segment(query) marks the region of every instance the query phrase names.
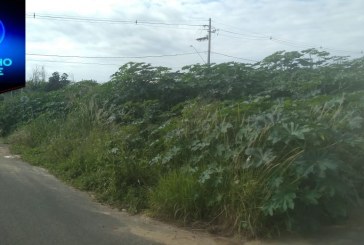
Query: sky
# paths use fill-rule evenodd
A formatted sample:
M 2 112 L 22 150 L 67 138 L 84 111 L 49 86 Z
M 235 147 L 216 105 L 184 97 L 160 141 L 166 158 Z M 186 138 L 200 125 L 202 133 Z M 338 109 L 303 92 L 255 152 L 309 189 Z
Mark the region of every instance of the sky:
M 158 66 L 165 66 L 177 71 L 186 65 L 206 62 L 207 58 L 208 42 L 195 40 L 207 35 L 208 18 L 212 19 L 211 62 L 218 63 L 234 61 L 248 63 L 259 60 L 280 50 L 297 51 L 313 47 L 327 51 L 334 55 L 350 56 L 354 58 L 363 56 L 364 46 L 364 0 L 179 0 L 52 0 L 26 0 L 27 74 L 29 78 L 35 68 L 44 66 L 48 76 L 55 71 L 69 74 L 71 80 L 77 81 L 91 79 L 101 82 L 107 82 L 120 66 L 128 62 L 143 62 Z M 164 56 L 162 57 L 144 57 L 146 56 Z

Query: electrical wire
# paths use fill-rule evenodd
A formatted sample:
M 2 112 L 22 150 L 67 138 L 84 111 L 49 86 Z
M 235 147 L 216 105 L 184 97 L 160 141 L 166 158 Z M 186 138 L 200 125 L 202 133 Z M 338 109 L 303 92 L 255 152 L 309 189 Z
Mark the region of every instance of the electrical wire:
M 244 58 L 238 57 L 225 54 L 216 52 L 211 51 L 213 52 L 210 53 L 214 54 L 227 57 L 241 60 L 253 62 L 260 62 L 255 60 Z
M 78 62 L 66 61 L 48 60 L 44 60 L 30 59 L 25 60 L 28 62 L 38 62 L 55 63 L 61 63 L 72 64 L 89 65 L 94 65 L 111 66 L 115 66 L 119 67 L 123 64 L 116 64 L 106 63 L 102 63 L 84 62 Z M 180 69 L 184 66 L 168 66 L 168 68 L 175 69 Z
M 205 65 L 206 63 L 206 62 L 196 48 L 192 45 L 189 46 L 194 49 L 196 53 L 197 55 L 198 53 L 198 55 Z
M 193 55 L 197 53 L 191 52 L 189 53 L 167 54 L 161 55 L 156 55 L 136 56 L 88 56 L 72 55 L 68 55 L 48 54 L 42 54 L 32 53 L 28 53 L 25 55 L 32 56 L 51 57 L 70 58 L 77 58 L 96 59 L 134 59 L 153 58 L 171 57 L 180 56 Z M 197 52 L 200 53 L 207 53 L 205 52 Z
M 268 36 L 261 36 L 253 35 L 242 33 L 235 32 L 224 29 L 219 29 L 218 28 L 219 32 L 223 32 L 231 34 L 234 34 L 240 36 L 248 37 L 259 38 L 264 39 L 271 38 Z
M 110 19 L 100 18 L 80 17 L 74 16 L 56 15 L 46 14 L 26 13 L 26 18 L 33 18 L 51 20 L 69 21 L 80 22 L 100 23 L 113 24 L 123 24 L 149 26 L 153 26 L 157 28 L 167 28 L 191 30 L 195 30 L 197 29 L 185 28 L 181 28 L 181 26 L 190 27 L 206 27 L 206 25 L 198 24 L 177 23 L 159 22 L 155 21 L 135 20 L 130 20 Z M 276 42 L 285 45 L 300 48 L 318 48 L 324 50 L 356 54 L 361 53 L 362 55 L 362 51 L 345 50 L 327 47 L 320 45 L 309 43 L 295 41 L 286 39 L 278 38 L 268 35 L 256 32 L 248 31 L 244 31 L 252 34 L 237 32 L 225 29 L 218 29 L 219 32 L 221 32 L 241 36 L 241 39 L 252 40 L 268 40 Z M 221 25 L 226 26 L 231 28 L 241 30 L 237 26 L 228 25 L 218 21 L 213 21 Z M 222 36 L 239 39 L 238 37 L 223 35 Z
M 38 62 L 57 63 L 75 64 L 90 65 L 94 65 L 113 66 L 119 66 L 122 64 L 103 63 L 85 62 L 79 62 L 65 61 L 47 60 L 41 60 L 31 59 L 27 59 L 27 62 Z M 238 57 L 225 54 L 216 52 L 212 52 L 210 53 L 226 57 L 242 60 L 252 62 L 260 62 L 255 60 L 244 58 Z M 56 55 L 58 56 L 51 56 L 53 57 L 66 57 L 64 56 L 60 56 Z M 40 55 L 43 56 L 49 56 L 51 55 Z M 207 53 L 205 52 L 197 52 L 200 53 Z M 194 54 L 196 53 L 192 53 L 190 54 Z M 173 67 L 171 68 L 175 68 L 177 67 Z
M 257 32 L 246 30 L 243 31 L 245 32 L 252 33 L 250 34 L 256 36 L 261 37 L 271 37 L 269 36 L 268 35 Z M 225 24 L 221 22 L 217 21 L 214 20 L 214 23 L 216 23 L 220 25 L 235 29 L 239 30 L 240 31 L 241 31 L 241 28 L 239 28 L 235 26 Z M 238 33 L 240 34 L 242 33 Z
M 179 26 L 200 27 L 205 25 L 197 24 L 176 23 L 160 22 L 151 21 L 139 20 L 127 20 L 111 19 L 93 18 L 85 17 L 67 16 L 57 15 L 53 15 L 35 14 L 37 13 L 31 14 L 27 13 L 26 15 L 28 18 L 32 18 L 36 19 L 37 18 L 48 19 L 63 20 L 80 21 L 96 23 L 102 22 L 114 24 L 134 24 L 155 25 L 175 26 Z
M 313 48 L 338 52 L 348 53 L 357 54 L 362 52 L 360 51 L 346 50 L 338 49 L 334 48 L 324 47 L 320 45 L 316 45 L 302 42 L 296 42 L 285 39 L 277 38 L 272 37 L 271 40 L 277 42 L 292 46 L 300 47 Z
M 223 32 L 240 36 L 243 36 L 253 38 L 257 38 L 257 40 L 269 40 L 285 45 L 301 48 L 314 48 L 331 51 L 338 52 L 357 54 L 362 53 L 362 51 L 347 50 L 339 49 L 335 48 L 325 47 L 322 45 L 313 44 L 313 43 L 302 42 L 294 40 L 290 40 L 268 35 L 255 32 L 247 31 L 253 34 L 249 34 L 223 29 L 219 29 L 218 28 L 219 32 Z M 240 28 L 214 21 L 215 23 L 236 29 L 240 29 Z M 240 39 L 237 37 L 232 37 L 230 38 L 235 38 Z
M 181 27 L 165 26 L 161 26 L 153 25 L 153 26 L 145 24 L 141 24 L 139 23 L 135 24 L 135 22 L 133 23 L 125 23 L 125 25 L 140 27 L 157 28 L 169 29 L 178 30 L 190 30 L 194 31 L 199 30 L 205 30 L 201 28 L 195 28 Z M 99 22 L 95 22 L 93 23 L 100 24 L 120 24 L 118 23 L 109 23 Z M 62 21 L 69 22 L 73 22 L 78 23 L 76 22 L 81 22 L 83 21 L 65 20 L 61 20 Z M 60 20 L 54 19 L 49 20 L 52 21 L 60 21 Z M 33 19 L 34 18 L 28 17 L 26 18 L 31 19 Z M 91 21 L 90 23 L 92 23 Z
M 152 26 L 147 24 L 143 24 L 132 22 L 134 23 L 125 23 L 125 25 L 140 27 L 159 28 L 168 29 L 172 29 L 177 30 L 175 29 L 182 30 L 193 30 L 191 31 L 200 30 L 205 30 L 201 28 L 194 28 L 182 27 L 174 26 L 176 27 L 170 26 L 162 26 L 154 25 Z M 54 19 L 50 19 L 50 21 L 58 21 L 73 22 L 77 23 L 78 22 L 82 22 L 84 21 L 70 20 L 64 20 Z M 121 24 L 119 23 L 113 23 L 99 22 L 95 22 L 89 21 L 90 23 L 103 24 Z M 29 19 L 34 19 L 31 17 L 26 17 Z M 40 19 L 42 19 L 41 17 Z M 202 25 L 201 26 L 202 28 Z
M 218 37 L 226 37 L 235 39 L 244 40 L 267 40 L 265 37 L 264 39 L 262 38 L 246 37 L 238 36 L 240 37 L 235 36 L 222 34 L 218 34 Z
M 40 60 L 28 59 L 25 61 L 30 62 L 28 61 L 33 62 L 39 62 L 56 63 L 61 63 L 78 64 L 91 65 L 95 65 L 112 66 L 120 66 L 120 64 L 101 63 L 97 63 L 81 62 L 64 61 L 47 60 Z

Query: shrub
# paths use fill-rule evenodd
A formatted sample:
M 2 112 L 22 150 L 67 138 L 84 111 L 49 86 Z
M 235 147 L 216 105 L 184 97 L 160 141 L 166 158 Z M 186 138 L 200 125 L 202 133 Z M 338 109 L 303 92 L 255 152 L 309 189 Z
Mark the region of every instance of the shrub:
M 186 222 L 203 218 L 204 216 L 203 212 L 205 208 L 204 199 L 205 194 L 198 181 L 193 175 L 181 172 L 173 171 L 166 176 L 161 178 L 158 184 L 151 194 L 150 199 L 152 212 L 153 210 L 156 214 L 166 218 L 181 219 Z

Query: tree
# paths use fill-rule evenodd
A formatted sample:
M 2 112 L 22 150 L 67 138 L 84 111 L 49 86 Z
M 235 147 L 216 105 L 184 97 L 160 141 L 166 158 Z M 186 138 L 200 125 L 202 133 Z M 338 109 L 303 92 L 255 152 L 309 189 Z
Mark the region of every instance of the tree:
M 49 79 L 47 86 L 47 91 L 51 91 L 60 89 L 68 85 L 70 82 L 68 79 L 68 74 L 64 73 L 61 75 L 60 76 L 59 72 L 54 72 L 50 78 Z
M 46 72 L 44 66 L 40 67 L 41 66 L 35 66 L 29 79 L 27 82 L 27 88 L 31 90 L 36 91 L 36 90 L 40 91 L 44 90 L 44 88 L 46 84 Z

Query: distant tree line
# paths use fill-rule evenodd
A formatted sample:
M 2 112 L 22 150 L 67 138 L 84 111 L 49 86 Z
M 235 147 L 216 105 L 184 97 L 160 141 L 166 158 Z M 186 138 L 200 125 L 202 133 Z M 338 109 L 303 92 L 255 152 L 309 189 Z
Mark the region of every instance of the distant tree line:
M 27 82 L 27 86 L 30 90 L 37 91 L 54 91 L 63 88 L 71 83 L 69 79 L 69 75 L 66 73 L 62 73 L 62 75 L 57 71 L 53 72 L 51 76 L 49 77 L 47 82 L 47 74 L 44 67 L 42 66 L 43 67 L 36 66 L 33 70 L 30 78 Z

